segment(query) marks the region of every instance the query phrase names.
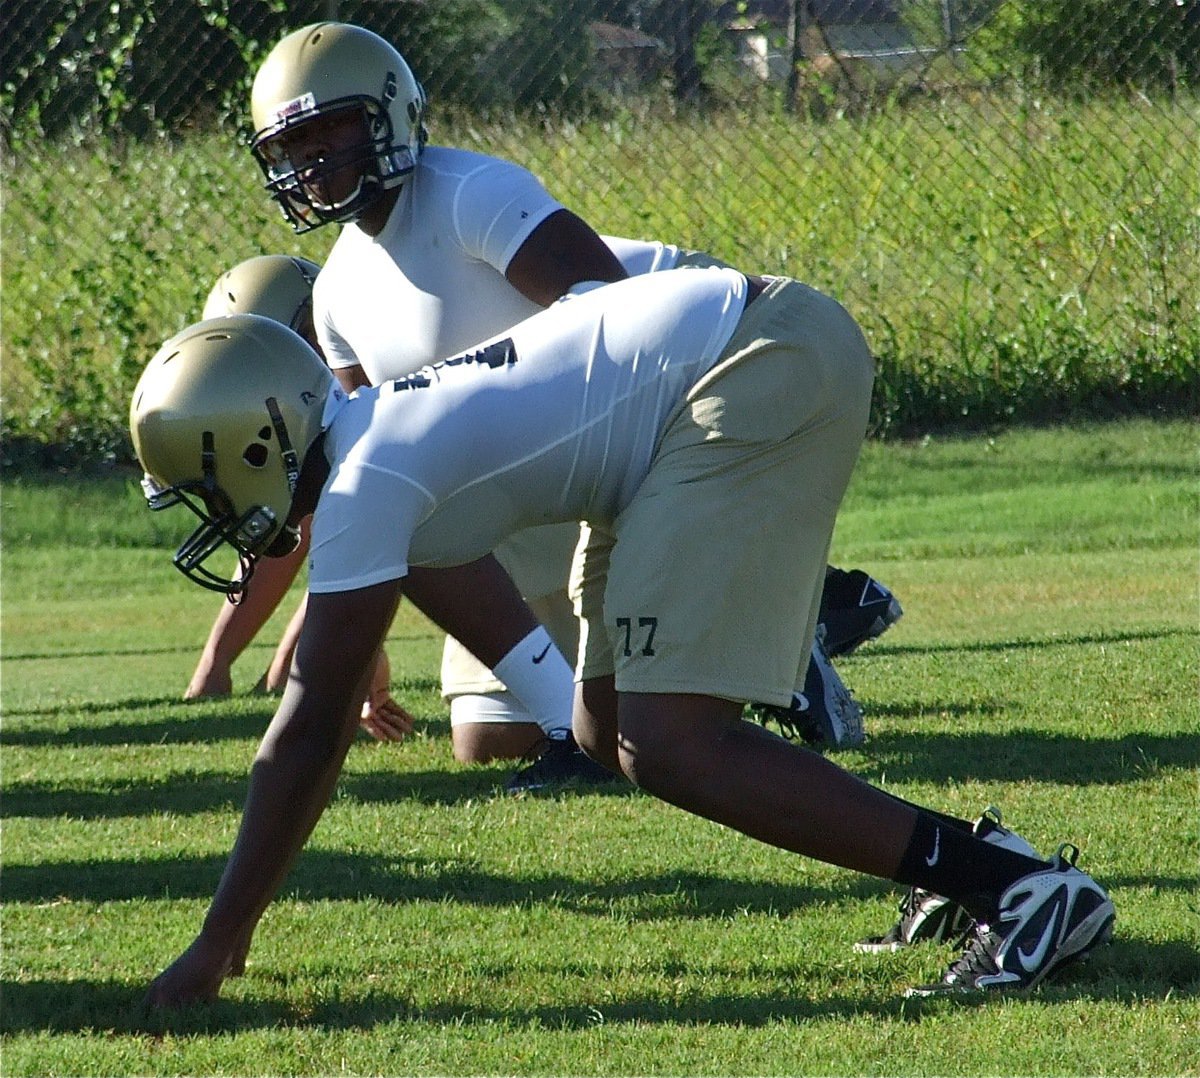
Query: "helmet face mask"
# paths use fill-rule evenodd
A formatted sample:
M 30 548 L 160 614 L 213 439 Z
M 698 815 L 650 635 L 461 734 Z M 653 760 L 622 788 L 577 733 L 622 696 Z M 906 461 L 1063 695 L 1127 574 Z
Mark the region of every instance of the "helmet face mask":
M 360 27 L 325 22 L 293 32 L 276 45 L 257 73 L 250 101 L 256 132 L 249 145 L 267 180 L 266 187 L 298 234 L 329 222 L 353 222 L 387 190 L 399 186 L 414 167 L 426 135 L 422 124 L 425 94 L 400 55 L 387 41 Z M 340 124 L 346 128 L 326 145 L 321 136 Z
M 196 489 L 193 483 L 168 490 L 169 500 L 158 498 L 149 502 L 151 510 L 159 510 L 182 503 L 200 518 L 201 523 L 180 545 L 172 559 L 175 566 L 190 580 L 208 589 L 223 592 L 234 600 L 243 592 L 252 574 L 256 558 L 266 552 L 261 549 L 261 538 L 273 531 L 274 515 L 268 507 L 255 506 L 236 521 L 231 510 L 213 510 L 212 505 L 229 502 L 219 490 L 205 492 Z M 205 561 L 227 544 L 233 546 L 237 553 L 241 572 L 236 579 L 221 576 L 208 568 Z
M 326 398 L 335 391 L 332 374 L 308 344 L 281 323 L 251 314 L 200 321 L 164 344 L 143 373 L 132 399 L 130 423 L 134 446 L 146 475 L 142 485 L 150 509 L 158 511 L 183 503 L 201 522 L 177 550 L 172 562 L 193 582 L 235 598 L 244 590 L 258 557 L 287 554 L 298 544 L 299 530 L 288 522 L 304 456 L 319 437 Z M 235 549 L 240 563 L 240 579 L 230 579 L 208 568 L 207 561 L 227 544 Z
M 179 546 L 171 561 L 190 580 L 207 589 L 224 593 L 234 602 L 238 601 L 252 576 L 257 558 L 263 556 L 281 556 L 294 550 L 299 541 L 299 529 L 286 525 L 277 529 L 277 513 L 267 505 L 252 505 L 239 517 L 227 495 L 215 483 L 211 466 L 213 452 L 211 432 L 205 432 L 201 454 L 204 479 L 163 487 L 147 472 L 140 483 L 149 509 L 156 512 L 182 504 L 200 519 L 200 524 Z M 240 572 L 236 578 L 221 576 L 204 564 L 227 543 L 237 552 Z
M 389 117 L 368 98 L 348 103 L 337 103 L 308 116 L 286 120 L 278 130 L 258 137 L 250 145 L 267 179 L 266 189 L 279 204 L 298 234 L 328 223 L 345 223 L 356 219 L 385 192 L 388 177 L 410 173 L 415 162 L 407 146 L 391 155 L 392 132 Z M 293 148 L 304 139 L 307 130 L 339 116 L 360 128 L 356 141 L 306 162 Z M 338 196 L 323 193 L 347 186 L 349 192 Z

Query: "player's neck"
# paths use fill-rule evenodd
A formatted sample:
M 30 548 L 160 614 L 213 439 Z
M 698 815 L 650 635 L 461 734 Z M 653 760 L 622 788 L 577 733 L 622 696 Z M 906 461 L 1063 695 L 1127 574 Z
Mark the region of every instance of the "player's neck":
M 290 525 L 298 526 L 301 519 L 314 511 L 325 481 L 330 473 L 329 463 L 324 454 L 324 446 L 326 435 L 324 431 L 314 440 L 303 461 L 287 520 Z
M 369 205 L 355 222 L 361 231 L 373 238 L 377 236 L 382 232 L 403 189 L 402 185 L 385 191 L 379 198 Z

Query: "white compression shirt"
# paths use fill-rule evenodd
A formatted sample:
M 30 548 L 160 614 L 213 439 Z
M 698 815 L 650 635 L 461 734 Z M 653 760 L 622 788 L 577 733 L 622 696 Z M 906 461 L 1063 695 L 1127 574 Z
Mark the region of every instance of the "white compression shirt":
M 655 241 L 637 240 L 603 234 L 602 239 L 621 263 L 626 272 L 632 277 L 674 268 L 678 261 L 681 253 L 678 247 Z
M 332 416 L 324 448 L 332 468 L 313 520 L 309 583 L 312 593 L 348 591 L 404 576 L 409 565 L 458 565 L 484 555 L 515 530 L 540 524 L 583 520 L 610 521 L 628 502 L 644 478 L 665 422 L 690 388 L 713 365 L 735 329 L 746 301 L 746 279 L 736 271 L 684 269 L 611 284 L 560 302 L 512 328 L 504 337 L 404 378 L 353 394 Z
M 314 285 L 314 321 L 328 364 L 335 369 L 360 364 L 372 385 L 407 374 L 426 364 L 461 351 L 504 330 L 542 309 L 509 284 L 504 274 L 514 254 L 540 223 L 562 207 L 530 172 L 510 163 L 462 150 L 434 146 L 424 149 L 380 235 L 372 238 L 352 223 L 343 228 Z
M 508 162 L 458 149 L 428 146 L 422 154 L 381 234 L 371 238 L 355 225 L 345 225 L 326 260 L 314 288 L 315 322 L 326 360 L 333 369 L 361 365 L 371 385 L 402 376 L 498 334 L 542 309 L 512 286 L 504 276 L 511 258 L 540 223 L 562 207 L 530 172 Z M 657 242 L 602 236 L 631 277 L 674 267 L 680 249 Z

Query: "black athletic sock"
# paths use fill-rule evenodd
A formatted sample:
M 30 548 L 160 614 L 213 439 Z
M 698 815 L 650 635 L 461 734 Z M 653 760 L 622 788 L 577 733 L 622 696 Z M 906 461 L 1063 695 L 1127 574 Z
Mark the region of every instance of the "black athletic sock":
M 906 800 L 894 794 L 888 793 L 887 795 L 896 801 L 916 811 L 933 817 L 947 826 L 973 834 L 975 825 L 973 821 L 961 819 L 917 804 Z
M 987 922 L 998 912 L 1000 898 L 1010 885 L 1021 877 L 1045 867 L 1045 863 L 983 840 L 957 826 L 950 826 L 936 814 L 919 808 L 918 816 L 912 839 L 902 858 L 895 878 L 897 882 L 919 887 L 958 902 L 975 918 Z

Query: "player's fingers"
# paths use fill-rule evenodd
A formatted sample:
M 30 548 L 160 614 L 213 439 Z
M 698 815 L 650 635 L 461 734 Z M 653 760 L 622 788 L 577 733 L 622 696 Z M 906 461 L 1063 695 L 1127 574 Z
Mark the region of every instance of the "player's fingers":
M 401 740 L 380 724 L 372 717 L 364 717 L 360 722 L 360 726 L 375 740 L 381 742 L 387 742 Z
M 413 717 L 389 697 L 382 701 L 364 705 L 361 724 L 370 735 L 380 741 L 399 742 L 414 731 Z
M 388 696 L 376 710 L 383 721 L 393 728 L 398 730 L 405 734 L 411 734 L 414 729 L 414 720 L 412 715 Z

